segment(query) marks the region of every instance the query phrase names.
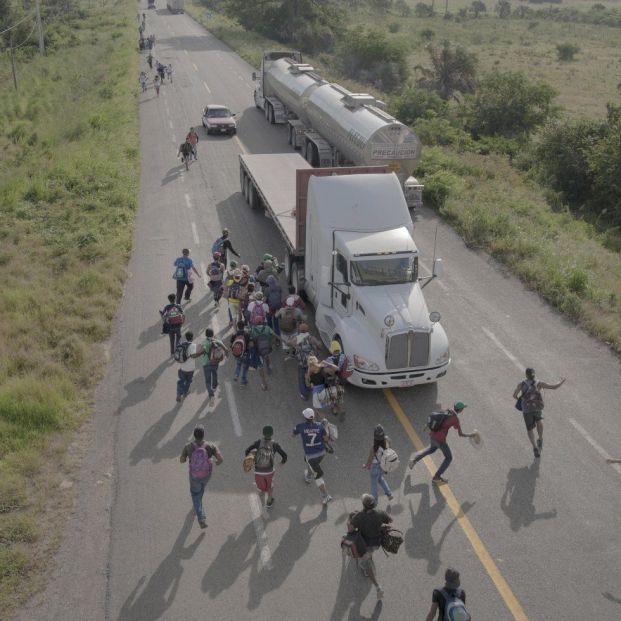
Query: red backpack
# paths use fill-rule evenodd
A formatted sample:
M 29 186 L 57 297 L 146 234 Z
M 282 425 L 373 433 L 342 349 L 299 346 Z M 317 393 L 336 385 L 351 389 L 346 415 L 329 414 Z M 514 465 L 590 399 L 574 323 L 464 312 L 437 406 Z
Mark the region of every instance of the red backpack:
M 265 311 L 263 307 L 264 302 L 260 301 L 255 301 L 253 308 L 251 311 L 249 321 L 251 325 L 259 325 L 265 323 Z

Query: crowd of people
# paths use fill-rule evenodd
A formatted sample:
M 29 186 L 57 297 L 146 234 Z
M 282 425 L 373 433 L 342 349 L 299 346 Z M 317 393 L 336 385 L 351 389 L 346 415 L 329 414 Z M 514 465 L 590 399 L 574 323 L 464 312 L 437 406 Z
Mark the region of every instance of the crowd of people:
M 171 85 L 173 82 L 173 68 L 171 63 L 162 63 L 154 57 L 156 36 L 153 34 L 146 36 L 146 16 L 143 12 L 143 15 L 137 14 L 139 37 L 139 49 L 148 51 L 146 58 L 148 69 L 141 70 L 138 79 L 143 93 L 147 91 L 149 82 L 151 82 L 158 98 L 160 93 L 160 88 L 167 79 Z

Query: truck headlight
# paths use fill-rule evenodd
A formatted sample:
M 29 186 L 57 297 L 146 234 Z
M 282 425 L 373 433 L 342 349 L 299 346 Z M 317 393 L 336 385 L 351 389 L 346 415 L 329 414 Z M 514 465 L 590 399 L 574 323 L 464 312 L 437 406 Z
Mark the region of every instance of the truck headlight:
M 371 371 L 379 371 L 379 365 L 374 362 L 368 360 L 362 356 L 355 354 L 353 358 L 354 358 L 354 366 L 362 370 Z
M 448 363 L 450 359 L 450 350 L 448 347 L 445 352 L 440 356 L 435 359 L 434 364 L 435 365 L 440 365 Z

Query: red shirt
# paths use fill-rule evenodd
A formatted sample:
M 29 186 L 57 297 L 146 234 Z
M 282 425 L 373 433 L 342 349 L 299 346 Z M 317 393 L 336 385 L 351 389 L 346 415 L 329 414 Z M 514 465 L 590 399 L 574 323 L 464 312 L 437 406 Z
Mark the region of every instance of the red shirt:
M 430 431 L 430 437 L 437 442 L 445 443 L 449 429 L 453 427 L 460 431 L 461 431 L 460 423 L 457 415 L 454 413 L 447 418 L 443 424 L 441 429 L 437 431 Z

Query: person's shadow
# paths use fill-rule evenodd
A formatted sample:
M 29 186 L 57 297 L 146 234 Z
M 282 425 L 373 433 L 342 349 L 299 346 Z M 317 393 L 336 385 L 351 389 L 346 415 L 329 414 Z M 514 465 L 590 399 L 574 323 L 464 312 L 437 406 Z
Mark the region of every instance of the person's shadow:
M 170 359 L 165 359 L 145 377 L 138 377 L 127 383 L 124 387 L 126 394 L 123 398 L 117 411 L 117 415 L 123 414 L 126 409 L 130 408 L 148 398 L 154 390 L 159 377 L 170 364 Z
M 248 608 L 252 610 L 258 608 L 264 595 L 280 586 L 293 570 L 294 566 L 298 559 L 302 557 L 310 545 L 312 535 L 316 527 L 327 520 L 327 508 L 324 506 L 318 515 L 310 520 L 301 523 L 300 514 L 305 505 L 301 502 L 295 509 L 287 507 L 284 516 L 290 520 L 289 528 L 283 535 L 277 547 L 272 554 L 270 566 L 260 568 L 258 563 L 253 563 L 249 580 L 249 595 Z
M 138 350 L 153 342 L 161 338 L 166 340 L 167 344 L 169 343 L 169 339 L 168 335 L 162 332 L 162 320 L 158 319 L 153 325 L 148 328 L 142 331 L 139 336 Z
M 602 594 L 604 598 L 614 603 L 619 604 L 621 605 L 621 598 L 613 596 L 610 592 L 603 592 Z
M 186 546 L 185 542 L 192 528 L 195 518 L 193 509 L 187 516 L 171 551 L 158 567 L 142 590 L 141 589 L 147 577 L 142 575 L 138 583 L 124 603 L 119 614 L 118 621 L 134 621 L 139 618 L 154 620 L 160 618 L 173 603 L 178 589 L 183 571 L 181 561 L 192 557 L 204 537 L 204 532 L 199 535 L 193 544 Z
M 378 601 L 375 606 L 371 617 L 363 617 L 361 611 L 361 605 L 366 598 L 372 586 L 371 581 L 363 575 L 357 566 L 356 560 L 345 557 L 342 560 L 340 580 L 333 610 L 330 617 L 330 621 L 342 621 L 347 614 L 348 621 L 377 621 L 380 617 L 382 610 L 382 602 Z
M 536 481 L 539 475 L 540 459 L 535 459 L 531 465 L 520 468 L 512 468 L 508 471 L 506 486 L 500 502 L 501 509 L 506 514 L 510 521 L 510 526 L 512 530 L 517 532 L 522 527 L 529 527 L 534 520 L 556 518 L 557 514 L 556 508 L 550 511 L 537 513 L 534 504 L 534 496 L 536 485 Z
M 431 485 L 434 496 L 434 505 L 430 501 L 429 484 L 419 484 L 412 487 L 409 475 L 404 484 L 404 495 L 410 493 L 420 493 L 421 497 L 418 509 L 415 514 L 412 501 L 409 504 L 412 522 L 412 526 L 405 534 L 404 543 L 407 554 L 414 558 L 427 559 L 427 570 L 430 575 L 435 575 L 441 566 L 440 552 L 444 542 L 450 530 L 457 520 L 457 516 L 453 518 L 445 527 L 437 541 L 433 540 L 432 529 L 434 524 L 446 507 L 446 500 L 437 486 Z M 475 503 L 463 503 L 461 507 L 461 514 L 466 514 Z

